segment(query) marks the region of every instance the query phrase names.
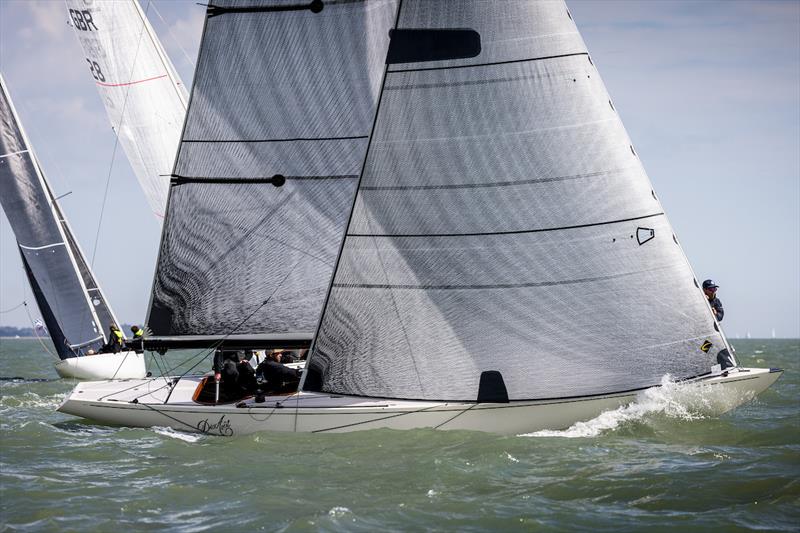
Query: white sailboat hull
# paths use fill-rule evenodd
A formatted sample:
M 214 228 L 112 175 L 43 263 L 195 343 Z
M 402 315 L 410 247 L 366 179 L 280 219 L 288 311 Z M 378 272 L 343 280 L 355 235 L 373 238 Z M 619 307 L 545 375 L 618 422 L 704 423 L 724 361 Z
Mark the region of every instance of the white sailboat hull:
M 427 428 L 453 430 L 474 430 L 506 434 L 521 434 L 547 429 L 564 429 L 580 421 L 590 420 L 603 412 L 630 403 L 637 398 L 636 392 L 554 400 L 521 401 L 503 404 L 414 401 L 336 396 L 318 393 L 300 393 L 289 396 L 273 396 L 260 403 L 248 398 L 240 408 L 233 405 L 201 405 L 191 400 L 202 377 L 180 379 L 173 388 L 163 377 L 144 380 L 79 383 L 58 409 L 62 412 L 108 424 L 139 427 L 166 426 L 178 430 L 228 436 L 264 431 L 305 432 L 345 432 L 380 428 L 401 429 Z M 779 370 L 751 368 L 703 379 L 686 385 L 702 391 L 704 387 L 714 387 L 707 392 L 725 398 L 716 408 L 720 414 L 748 401 L 767 388 L 783 373 Z
M 147 374 L 144 354 L 131 351 L 117 353 L 99 354 L 68 358 L 55 363 L 55 368 L 60 377 L 88 381 L 130 379 L 143 379 Z

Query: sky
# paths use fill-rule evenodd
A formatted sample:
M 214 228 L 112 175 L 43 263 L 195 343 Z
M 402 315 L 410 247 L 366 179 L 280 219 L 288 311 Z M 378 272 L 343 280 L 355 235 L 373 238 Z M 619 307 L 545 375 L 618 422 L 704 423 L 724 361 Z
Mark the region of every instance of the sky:
M 800 337 L 800 1 L 571 0 L 567 3 L 698 279 L 714 278 L 726 311 L 723 327 L 729 337 L 771 337 Z M 160 225 L 151 213 L 120 147 L 112 161 L 114 135 L 61 0 L 0 0 L 0 67 L 30 140 L 56 195 L 71 193 L 59 201 L 89 261 L 100 229 L 93 269 L 120 321 L 141 324 L 145 318 L 160 235 Z M 190 86 L 205 10 L 193 0 L 140 0 L 185 84 Z M 24 308 L 6 312 L 27 299 L 34 319 L 38 317 L 7 219 L 0 217 L 0 325 L 31 326 Z M 102 225 L 98 226 L 106 181 L 110 184 Z

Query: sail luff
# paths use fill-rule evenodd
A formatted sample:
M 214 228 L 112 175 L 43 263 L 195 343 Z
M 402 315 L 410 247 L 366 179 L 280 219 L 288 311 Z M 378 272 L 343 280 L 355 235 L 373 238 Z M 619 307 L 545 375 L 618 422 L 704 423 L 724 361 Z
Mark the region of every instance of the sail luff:
M 183 144 L 182 139 L 184 138 L 187 125 L 187 118 L 191 109 L 194 92 L 197 81 L 196 76 L 193 76 L 192 85 L 188 93 L 188 98 L 186 102 L 186 113 L 181 128 L 175 156 L 171 169 L 170 176 L 174 176 L 177 172 L 176 168 L 181 155 Z M 153 272 L 153 277 L 149 296 L 145 322 L 148 328 L 152 332 L 150 325 L 155 296 L 156 286 L 158 279 L 158 263 L 156 263 L 156 267 Z M 205 16 L 200 41 L 201 45 L 198 47 L 195 65 L 199 65 L 202 57 L 203 49 L 202 43 L 204 42 L 209 18 Z M 164 220 L 168 219 L 170 212 L 170 199 L 172 192 L 171 185 L 167 190 L 167 197 L 164 209 Z M 165 232 L 162 224 L 162 230 L 160 234 L 158 247 L 159 253 L 165 243 Z M 214 345 L 213 341 L 210 345 Z
M 695 285 L 700 289 L 700 282 L 684 249 L 683 248 L 671 223 L 666 218 L 666 223 L 670 233 L 673 237 L 682 257 L 690 272 Z M 642 174 L 647 185 L 651 190 L 660 212 L 665 213 L 665 210 L 659 196 L 655 194 L 655 188 L 650 177 L 644 169 L 644 165 L 637 153 L 637 159 L 638 163 L 642 168 Z M 735 353 L 722 327 L 722 324 L 717 321 L 713 312 L 711 314 L 725 349 L 731 354 Z M 570 18 L 574 21 L 574 17 L 568 7 L 567 8 Z M 588 49 L 582 36 L 580 36 L 584 48 Z M 618 107 L 614 105 L 615 113 L 620 114 Z M 628 137 L 631 147 L 633 147 L 633 141 Z M 594 58 L 590 58 L 594 65 Z M 614 100 L 609 99 L 610 103 Z
M 148 19 L 138 0 L 130 0 L 135 7 L 139 15 L 150 42 L 154 48 L 160 59 L 162 64 L 171 80 L 171 84 L 177 97 L 185 110 L 188 106 L 186 90 L 176 70 Z

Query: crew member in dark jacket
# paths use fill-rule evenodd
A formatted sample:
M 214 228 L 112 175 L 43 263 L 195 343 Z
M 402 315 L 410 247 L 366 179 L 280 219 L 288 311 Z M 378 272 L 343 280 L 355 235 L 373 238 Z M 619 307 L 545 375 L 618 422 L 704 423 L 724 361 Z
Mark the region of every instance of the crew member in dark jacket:
M 213 370 L 215 374 L 215 380 L 219 382 L 227 396 L 233 398 L 237 398 L 245 395 L 253 391 L 256 387 L 254 371 L 247 361 L 242 361 L 238 351 L 224 350 L 217 349 L 215 353 L 214 358 Z
M 716 296 L 716 294 L 718 287 L 711 279 L 708 279 L 703 282 L 702 287 L 711 307 L 715 317 L 718 322 L 722 321 L 724 314 L 724 310 L 720 300 Z
M 267 389 L 271 392 L 292 392 L 296 390 L 302 372 L 298 370 L 284 365 L 282 361 L 283 352 L 277 351 L 267 355 L 265 361 L 260 364 L 256 370 L 256 374 L 261 376 L 267 383 Z

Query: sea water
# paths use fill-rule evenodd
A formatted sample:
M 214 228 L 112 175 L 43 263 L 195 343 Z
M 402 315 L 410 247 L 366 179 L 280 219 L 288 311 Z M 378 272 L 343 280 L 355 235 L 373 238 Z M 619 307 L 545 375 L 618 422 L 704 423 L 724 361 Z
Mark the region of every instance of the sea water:
M 641 393 L 637 401 L 562 431 L 546 431 L 509 437 L 473 432 L 375 430 L 346 434 L 289 434 L 267 433 L 228 438 L 190 434 L 166 428 L 140 429 L 102 426 L 54 412 L 73 384 L 57 378 L 43 346 L 37 340 L 1 339 L 0 344 L 0 531 L 338 531 L 431 530 L 448 531 L 529 530 L 656 531 L 677 528 L 688 531 L 800 530 L 800 340 L 747 340 L 734 343 L 742 365 L 785 368 L 784 376 L 757 399 L 723 416 L 708 414 L 704 401 L 671 384 Z M 181 353 L 148 361 L 152 369 L 179 362 Z

